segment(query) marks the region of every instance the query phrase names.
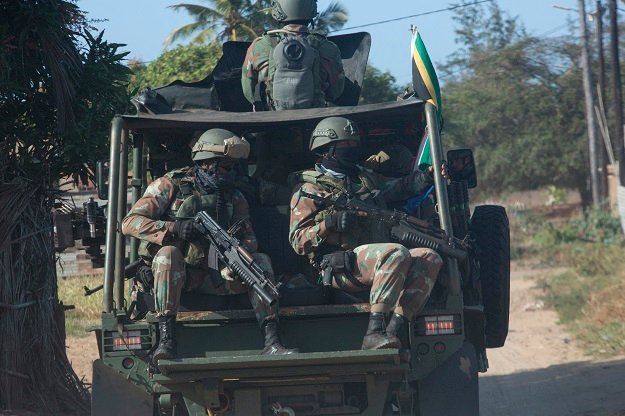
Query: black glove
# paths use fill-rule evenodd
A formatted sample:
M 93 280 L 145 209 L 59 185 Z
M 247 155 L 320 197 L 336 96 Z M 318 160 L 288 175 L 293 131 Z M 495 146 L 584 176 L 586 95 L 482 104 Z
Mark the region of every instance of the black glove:
M 184 220 L 176 220 L 172 229 L 173 236 L 179 239 L 191 242 L 195 239 L 195 229 L 193 225 L 194 219 L 188 219 Z
M 356 215 L 352 212 L 348 211 L 341 211 L 332 214 L 325 217 L 325 224 L 327 229 L 331 231 L 343 232 L 347 231 L 352 228 L 356 225 L 357 221 Z

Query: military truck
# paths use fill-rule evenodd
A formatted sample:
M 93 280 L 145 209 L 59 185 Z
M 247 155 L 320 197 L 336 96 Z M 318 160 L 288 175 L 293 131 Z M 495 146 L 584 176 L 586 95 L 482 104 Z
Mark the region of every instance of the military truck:
M 417 415 L 479 415 L 478 373 L 488 370 L 487 348 L 503 347 L 508 329 L 509 281 L 509 225 L 504 207 L 485 205 L 471 208 L 467 190 L 478 185 L 471 149 L 455 149 L 444 155 L 432 105 L 411 96 L 381 104 L 357 105 L 370 44 L 369 34 L 359 33 L 331 38 L 341 47 L 348 83 L 345 94 L 333 107 L 275 112 L 254 112 L 242 96 L 239 77 L 247 42 L 224 43 L 224 54 L 212 75 L 197 83 L 177 82 L 134 98 L 139 113 L 114 117 L 111 128 L 110 160 L 100 166 L 98 178 L 99 197 L 108 199 L 104 234 L 106 239 L 102 324 L 94 329 L 100 356 L 93 364 L 92 414 L 261 416 L 358 415 L 366 416 Z M 289 199 L 297 172 L 312 167 L 316 158 L 308 149 L 309 136 L 316 123 L 328 116 L 346 116 L 359 124 L 364 148 L 372 155 L 388 144 L 402 144 L 416 155 L 427 130 L 436 180 L 434 190 L 412 214 L 433 226 L 451 247 L 467 252 L 462 261 L 443 255 L 445 265 L 426 306 L 399 336 L 407 349 L 361 350 L 361 341 L 367 327 L 369 308 L 367 292 L 359 296 L 300 282 L 317 282 L 317 276 L 305 257 L 296 255 L 288 243 Z M 123 237 L 119 226 L 127 211 L 129 190 L 133 202 L 139 199 L 149 182 L 172 169 L 191 164 L 190 146 L 202 131 L 216 127 L 228 129 L 250 140 L 253 152 L 242 168 L 241 186 L 251 205 L 251 214 L 261 251 L 271 256 L 280 285 L 280 315 L 283 344 L 300 348 L 300 353 L 286 356 L 261 356 L 263 340 L 246 296 L 211 296 L 200 291 L 184 293 L 177 318 L 178 358 L 159 362 L 159 372 L 150 366 L 151 353 L 158 341 L 157 321 L 152 313 L 136 320 L 136 309 L 150 310 L 149 294 L 134 302 L 129 299 L 127 279 L 132 279 L 138 244 Z M 446 159 L 453 179 L 444 179 L 441 172 L 442 161 Z

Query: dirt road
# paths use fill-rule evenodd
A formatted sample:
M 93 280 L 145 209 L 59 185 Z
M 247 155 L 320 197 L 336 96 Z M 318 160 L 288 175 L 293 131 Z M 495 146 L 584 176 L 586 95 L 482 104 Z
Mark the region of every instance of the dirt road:
M 505 347 L 488 351 L 490 369 L 480 380 L 481 416 L 625 416 L 625 358 L 606 361 L 593 361 L 580 352 L 574 339 L 557 324 L 556 312 L 544 308 L 534 289 L 535 277 L 550 271 L 539 270 L 512 264 L 510 332 Z
M 512 268 L 510 332 L 505 347 L 489 351 L 490 370 L 481 377 L 481 416 L 625 416 L 625 358 L 606 361 L 593 361 L 580 352 L 574 339 L 557 324 L 556 312 L 544 308 L 538 300 L 538 293 L 533 289 L 536 277 L 555 270 L 534 269 L 514 263 Z M 94 339 L 69 337 L 67 341 L 69 356 L 77 373 L 90 384 L 91 378 L 91 362 L 98 355 Z

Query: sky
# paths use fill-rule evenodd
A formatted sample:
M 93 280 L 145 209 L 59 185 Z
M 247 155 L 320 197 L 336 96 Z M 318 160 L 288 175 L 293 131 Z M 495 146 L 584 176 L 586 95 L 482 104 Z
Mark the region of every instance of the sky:
M 90 19 L 97 20 L 92 24 L 100 30 L 105 30 L 105 40 L 128 45 L 121 49 L 130 52 L 128 58 L 136 58 L 146 62 L 156 59 L 163 51 L 163 41 L 173 30 L 193 21 L 186 12 L 176 12 L 166 6 L 182 3 L 209 4 L 207 0 L 81 0 L 77 3 L 81 9 L 87 12 Z M 372 44 L 369 61 L 372 65 L 382 70 L 388 70 L 395 78 L 399 85 L 406 85 L 411 79 L 410 52 L 410 24 L 416 25 L 425 43 L 435 68 L 459 47 L 455 43 L 453 12 L 445 11 L 372 26 L 340 32 L 341 34 L 362 31 L 371 32 Z M 553 7 L 555 5 L 572 9 L 576 8 L 579 0 L 498 0 L 500 7 L 512 16 L 516 16 L 530 34 L 556 36 L 569 34 L 567 19 L 577 21 L 577 14 L 573 11 L 568 11 Z M 340 0 L 350 14 L 345 28 L 434 11 L 447 8 L 460 2 L 453 0 L 434 1 L 414 0 Z M 318 10 L 323 10 L 330 4 L 330 0 L 318 0 Z M 589 12 L 594 7 L 595 2 L 587 0 L 586 5 Z

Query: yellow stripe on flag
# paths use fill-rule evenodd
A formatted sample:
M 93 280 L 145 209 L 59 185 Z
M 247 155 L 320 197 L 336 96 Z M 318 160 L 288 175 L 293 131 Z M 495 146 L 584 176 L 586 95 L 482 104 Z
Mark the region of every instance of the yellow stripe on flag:
M 426 87 L 427 88 L 431 98 L 427 101 L 432 103 L 436 107 L 438 108 L 438 104 L 436 96 L 435 88 L 424 63 L 416 49 L 413 41 L 412 50 L 413 59 L 421 76 Z

